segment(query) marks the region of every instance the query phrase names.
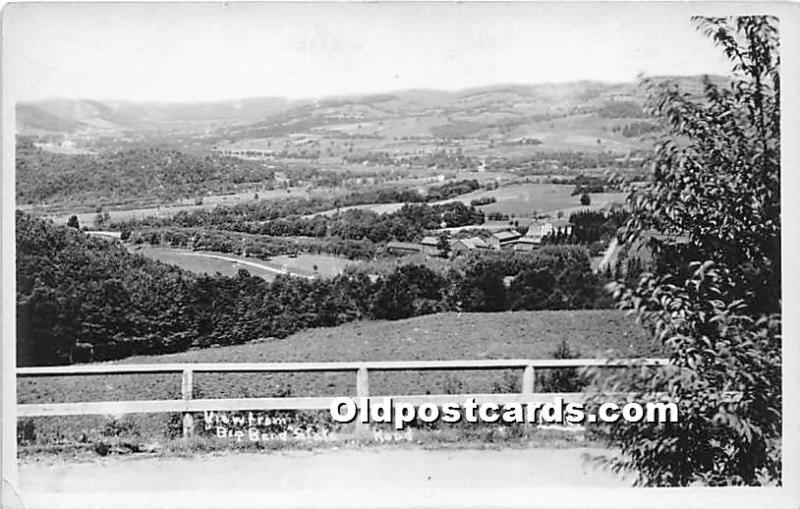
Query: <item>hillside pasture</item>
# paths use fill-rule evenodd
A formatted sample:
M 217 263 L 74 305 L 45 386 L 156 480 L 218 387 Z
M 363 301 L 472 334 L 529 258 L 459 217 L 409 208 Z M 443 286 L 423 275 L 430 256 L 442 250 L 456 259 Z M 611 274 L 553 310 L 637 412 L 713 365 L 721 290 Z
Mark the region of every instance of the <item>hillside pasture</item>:
M 575 150 L 593 152 L 603 152 L 609 150 L 616 152 L 623 153 L 633 150 L 646 149 L 651 146 L 651 142 L 646 138 L 626 137 L 612 131 L 614 127 L 642 120 L 627 118 L 603 118 L 594 113 L 569 115 L 549 120 L 532 121 L 517 126 L 511 133 L 512 137 L 517 138 L 527 137 L 540 139 L 543 143 L 535 147 L 545 152 L 552 151 Z
M 128 358 L 120 363 L 275 362 L 495 359 L 512 358 L 551 358 L 562 339 L 581 357 L 602 357 L 614 355 L 629 357 L 659 356 L 659 349 L 633 319 L 613 310 L 586 311 L 535 311 L 492 313 L 443 313 L 396 321 L 353 322 L 336 327 L 306 330 L 282 339 L 266 338 L 241 345 L 190 351 L 177 354 Z M 35 403 L 167 399 L 179 399 L 181 375 L 176 374 L 147 374 L 18 378 L 17 395 L 19 403 Z M 351 372 L 333 373 L 224 374 L 198 373 L 194 376 L 193 398 L 227 398 L 325 396 L 356 395 L 355 374 Z M 26 425 L 35 430 L 35 444 L 43 445 L 106 441 L 112 436 L 139 442 L 156 441 L 180 435 L 180 414 L 134 414 L 109 416 L 41 417 L 28 420 Z M 371 395 L 520 392 L 522 370 L 435 371 L 371 372 L 368 380 Z M 537 369 L 535 384 L 540 391 L 550 370 Z M 318 412 L 324 423 L 328 412 Z M 198 414 L 195 422 L 202 422 L 202 415 Z
M 370 321 L 354 322 L 335 327 L 312 329 L 296 333 L 284 339 L 268 339 L 235 346 L 203 349 L 168 355 L 131 357 L 121 363 L 265 362 L 497 359 L 510 358 L 550 358 L 562 340 L 583 357 L 603 357 L 614 355 L 629 357 L 656 356 L 659 350 L 633 319 L 616 310 L 590 310 L 586 311 L 529 311 L 494 313 L 443 313 L 395 321 Z M 18 382 L 18 402 L 29 403 L 134 399 L 174 399 L 180 396 L 179 374 L 127 375 L 22 378 Z M 256 374 L 201 374 L 195 376 L 195 396 L 208 398 L 269 396 L 288 393 L 293 396 L 322 396 L 355 394 L 354 373 Z M 377 372 L 370 375 L 370 394 L 415 394 L 460 392 L 491 392 L 518 390 L 521 374 L 513 370 L 483 371 Z

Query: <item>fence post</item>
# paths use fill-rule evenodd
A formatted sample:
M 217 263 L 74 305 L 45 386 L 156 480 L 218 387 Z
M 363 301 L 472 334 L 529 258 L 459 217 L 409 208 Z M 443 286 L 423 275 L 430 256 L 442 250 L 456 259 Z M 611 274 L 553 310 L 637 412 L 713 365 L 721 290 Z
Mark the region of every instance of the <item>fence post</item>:
M 369 386 L 368 371 L 366 367 L 363 366 L 358 369 L 356 379 L 356 391 L 358 399 L 359 411 L 361 408 L 361 402 L 362 398 L 367 398 L 369 395 Z M 369 431 L 368 424 L 361 421 L 360 416 L 357 416 L 355 429 L 357 437 L 365 437 Z
M 182 397 L 184 401 L 192 400 L 193 384 L 193 372 L 191 368 L 184 368 L 182 375 L 182 383 L 181 387 Z M 194 427 L 192 412 L 184 412 L 182 421 L 183 427 L 183 437 L 188 438 L 193 435 Z
M 524 369 L 522 380 L 522 385 L 521 390 L 522 394 L 530 395 L 534 393 L 535 383 L 535 371 L 533 365 L 527 365 Z M 525 437 L 528 437 L 530 432 L 530 424 L 528 420 L 527 412 L 524 412 L 525 418 L 523 425 L 523 432 Z

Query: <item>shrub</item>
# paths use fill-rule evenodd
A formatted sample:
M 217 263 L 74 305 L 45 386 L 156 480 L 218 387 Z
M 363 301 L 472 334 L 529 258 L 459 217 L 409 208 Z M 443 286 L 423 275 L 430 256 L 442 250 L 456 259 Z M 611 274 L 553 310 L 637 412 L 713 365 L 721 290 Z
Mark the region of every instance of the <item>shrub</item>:
M 581 374 L 577 368 L 561 368 L 544 371 L 546 372 L 538 378 L 537 387 L 537 392 L 579 392 L 589 383 L 587 378 Z M 552 353 L 553 359 L 573 359 L 580 358 L 580 354 L 577 350 L 573 350 L 566 341 L 562 340 L 557 347 Z
M 37 438 L 35 426 L 33 419 L 29 418 L 18 419 L 17 430 L 17 443 L 20 445 L 29 445 L 35 443 Z

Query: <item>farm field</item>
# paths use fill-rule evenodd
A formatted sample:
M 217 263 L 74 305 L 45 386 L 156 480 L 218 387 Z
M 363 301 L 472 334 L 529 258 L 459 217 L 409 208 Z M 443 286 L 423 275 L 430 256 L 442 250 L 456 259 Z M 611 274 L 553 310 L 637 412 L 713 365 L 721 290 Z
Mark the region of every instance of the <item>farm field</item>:
M 519 157 L 544 152 L 578 151 L 589 152 L 614 152 L 622 154 L 649 147 L 651 142 L 644 137 L 626 137 L 612 129 L 631 121 L 625 118 L 615 119 L 603 118 L 594 113 L 573 113 L 545 120 L 536 120 L 525 115 L 542 113 L 541 98 L 521 97 L 512 92 L 504 97 L 478 99 L 478 103 L 462 97 L 449 105 L 458 112 L 444 116 L 439 108 L 427 108 L 421 104 L 407 105 L 392 112 L 386 109 L 387 103 L 375 104 L 360 111 L 366 118 L 347 119 L 331 122 L 329 115 L 337 113 L 331 109 L 318 110 L 313 118 L 305 117 L 294 125 L 280 125 L 270 138 L 241 133 L 244 137 L 217 147 L 221 150 L 270 152 L 274 150 L 296 152 L 307 149 L 320 151 L 319 160 L 327 164 L 335 163 L 352 148 L 355 153 L 380 152 L 412 154 L 420 151 L 433 152 L 445 144 L 449 147 L 459 147 L 466 154 L 477 157 Z M 488 142 L 488 136 L 498 134 L 494 126 L 503 121 L 510 121 L 517 125 L 503 134 L 503 143 L 493 144 Z M 524 138 L 537 138 L 541 143 L 534 145 L 525 145 L 515 142 Z M 338 112 L 353 113 L 350 106 L 343 105 Z M 487 100 L 482 107 L 477 104 Z
M 618 133 L 611 132 L 614 126 L 620 126 L 631 121 L 627 119 L 614 119 L 602 118 L 594 114 L 577 114 L 549 120 L 526 123 L 516 128 L 511 134 L 515 139 L 525 137 L 540 139 L 543 143 L 534 147 L 542 152 L 555 151 L 573 151 L 602 152 L 610 150 L 619 153 L 624 153 L 633 150 L 650 148 L 652 142 L 645 137 L 635 137 L 627 138 Z
M 326 210 L 321 212 L 304 215 L 305 218 L 311 218 L 317 215 L 332 216 L 338 212 L 344 212 L 350 210 L 368 210 L 380 214 L 384 214 L 396 212 L 403 207 L 406 203 L 377 203 L 375 204 L 370 204 L 356 205 Z
M 233 205 L 246 202 L 253 201 L 256 191 L 249 191 L 244 193 L 204 196 L 202 204 L 196 205 L 193 199 L 183 199 L 175 204 L 158 207 L 150 207 L 123 209 L 107 209 L 112 222 L 151 217 L 158 217 L 162 218 L 171 217 L 183 211 L 190 212 L 196 210 L 212 209 L 218 205 Z M 43 216 L 53 220 L 57 224 L 65 224 L 71 215 L 76 215 L 81 225 L 92 226 L 97 212 L 59 213 L 54 214 L 48 213 L 42 213 Z M 281 189 L 258 191 L 259 200 L 289 197 L 306 197 L 311 194 L 304 188 L 291 188 L 287 190 Z M 35 213 L 36 209 L 32 207 L 26 209 Z
M 307 254 L 303 253 L 293 257 L 286 255 L 273 256 L 270 261 L 293 273 L 297 271 L 301 273 L 318 275 L 324 277 L 334 277 L 342 273 L 348 265 L 358 264 L 358 262 L 350 259 L 320 254 Z
M 589 207 L 579 206 L 580 195 L 571 195 L 574 186 L 570 185 L 535 183 L 513 183 L 493 190 L 479 190 L 454 198 L 430 203 L 430 205 L 444 204 L 460 201 L 468 206 L 472 200 L 487 197 L 495 197 L 497 202 L 477 207 L 486 213 L 497 212 L 515 217 L 532 217 L 542 214 L 553 215 L 560 211 L 567 216 L 571 212 L 588 208 L 597 209 L 613 203 L 625 203 L 626 193 L 590 193 L 591 203 Z M 369 210 L 380 214 L 397 212 L 405 203 L 374 203 L 338 208 L 341 212 L 354 209 Z M 336 213 L 337 209 L 329 210 L 304 216 L 309 218 L 318 214 L 330 216 Z
M 287 255 L 277 256 L 268 261 L 240 256 L 229 253 L 221 253 L 147 246 L 134 246 L 130 251 L 167 263 L 176 265 L 192 272 L 213 275 L 217 273 L 227 276 L 236 276 L 241 269 L 249 271 L 252 275 L 261 277 L 269 281 L 281 274 L 287 274 L 310 278 L 315 277 L 332 277 L 341 273 L 348 264 L 357 263 L 350 260 L 326 255 L 308 254 L 300 254 L 294 258 Z
M 63 146 L 50 143 L 35 143 L 36 147 L 48 152 L 59 154 L 72 155 L 94 155 L 97 153 L 90 150 L 71 146 Z
M 559 211 L 577 208 L 586 208 L 579 206 L 580 195 L 571 195 L 574 186 L 570 185 L 535 183 L 521 183 L 506 185 L 493 190 L 480 190 L 457 198 L 466 204 L 477 198 L 493 197 L 498 201 L 478 208 L 486 213 L 497 212 L 512 216 L 531 216 L 541 214 L 553 214 Z M 626 193 L 590 193 L 591 201 L 590 208 L 600 208 L 614 202 L 623 203 Z

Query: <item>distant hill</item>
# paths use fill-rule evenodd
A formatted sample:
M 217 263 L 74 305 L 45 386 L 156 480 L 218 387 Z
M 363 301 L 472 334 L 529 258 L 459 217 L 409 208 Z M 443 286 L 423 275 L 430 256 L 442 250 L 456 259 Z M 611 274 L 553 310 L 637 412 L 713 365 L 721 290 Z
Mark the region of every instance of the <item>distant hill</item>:
M 369 160 L 376 160 L 380 154 L 395 156 L 411 156 L 425 147 L 447 146 L 479 159 L 527 157 L 531 152 L 614 152 L 622 155 L 649 148 L 649 142 L 642 136 L 658 128 L 645 115 L 646 90 L 636 83 L 580 82 L 529 85 L 521 84 L 502 84 L 449 92 L 425 90 L 408 90 L 370 96 L 329 98 L 319 101 L 303 103 L 254 123 L 223 127 L 218 130 L 215 145 L 220 149 L 236 154 L 272 153 L 291 154 L 315 153 L 331 162 L 351 154 L 362 154 Z M 702 76 L 674 78 L 682 89 L 694 95 L 702 92 Z M 712 81 L 723 82 L 723 78 L 713 76 Z M 672 78 L 654 78 L 658 81 Z
M 98 101 L 78 99 L 57 99 L 16 104 L 17 133 L 25 135 L 56 134 L 102 134 L 156 130 L 165 128 L 191 131 L 214 126 L 254 122 L 284 110 L 297 103 L 283 98 L 254 98 L 232 101 L 201 103 L 143 103 L 123 101 Z
M 451 92 L 421 89 L 403 90 L 380 94 L 328 97 L 318 100 L 293 100 L 277 97 L 265 97 L 213 102 L 168 103 L 119 101 L 98 101 L 82 99 L 56 99 L 20 103 L 16 106 L 18 134 L 104 134 L 165 129 L 206 132 L 210 129 L 222 129 L 225 136 L 237 139 L 263 135 L 263 128 L 278 123 L 282 125 L 297 124 L 298 130 L 350 120 L 397 121 L 401 118 L 413 118 L 419 122 L 433 119 L 436 124 L 444 125 L 455 121 L 475 120 L 490 123 L 502 119 L 523 124 L 533 116 L 558 116 L 596 111 L 607 102 L 624 100 L 640 103 L 644 100 L 643 91 L 634 83 L 609 83 L 580 81 L 554 84 L 500 84 Z M 674 80 L 692 94 L 701 91 L 701 77 L 697 76 L 657 77 Z M 714 76 L 713 81 L 722 82 L 724 78 Z
M 24 134 L 35 134 L 41 132 L 56 132 L 71 133 L 77 130 L 81 126 L 80 122 L 73 119 L 63 117 L 47 111 L 41 106 L 34 104 L 16 104 L 16 112 L 17 132 Z

